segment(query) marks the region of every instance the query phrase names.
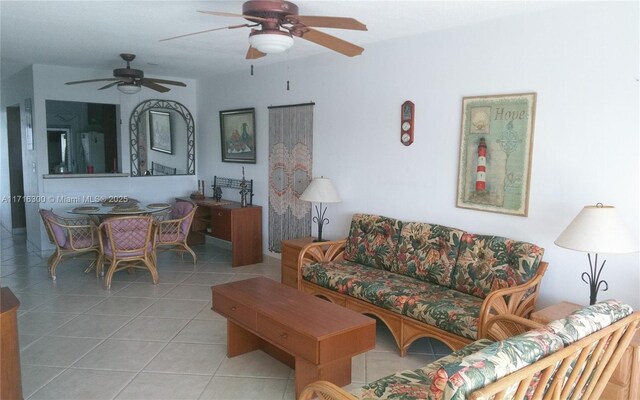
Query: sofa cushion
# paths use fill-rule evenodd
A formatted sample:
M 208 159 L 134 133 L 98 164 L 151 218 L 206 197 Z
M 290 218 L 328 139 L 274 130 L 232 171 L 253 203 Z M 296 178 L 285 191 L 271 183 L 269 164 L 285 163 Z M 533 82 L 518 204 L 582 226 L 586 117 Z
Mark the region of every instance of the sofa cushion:
M 444 365 L 457 362 L 463 358 L 484 348 L 493 342 L 485 338 L 469 344 L 463 348 L 425 366 L 414 370 L 407 370 L 388 376 L 367 384 L 356 391 L 352 392 L 357 398 L 365 400 L 396 399 L 410 400 L 425 399 L 428 393 L 436 371 Z
M 442 366 L 434 375 L 428 398 L 436 400 L 454 400 L 465 399 L 474 391 L 507 375 L 525 367 L 554 352 L 564 347 L 562 339 L 545 328 L 540 328 L 492 344 L 455 362 Z
M 464 337 L 475 340 L 477 336 L 477 325 L 482 299 L 441 286 L 402 275 L 382 270 L 367 267 L 348 261 L 334 261 L 330 262 L 305 264 L 302 268 L 302 279 L 326 288 L 370 303 L 390 311 L 395 312 Z
M 354 214 L 351 224 L 349 235 L 347 239 L 344 254 L 344 259 L 368 266 L 382 269 L 391 270 L 397 261 L 397 254 L 398 238 L 400 233 L 401 223 L 399 220 L 381 216 L 364 214 Z
M 616 300 L 608 300 L 586 307 L 579 309 L 565 318 L 551 322 L 546 327 L 549 331 L 561 337 L 565 345 L 569 345 L 631 314 L 634 310 L 629 306 Z
M 484 298 L 491 292 L 498 289 L 524 284 L 530 280 L 536 273 L 545 250 L 532 244 L 496 236 L 476 235 L 465 233 L 461 240 L 459 255 L 452 276 L 451 288 L 479 297 Z
M 302 275 L 303 279 L 323 287 L 367 302 L 402 315 L 405 303 L 412 294 L 406 287 L 406 283 L 398 278 L 412 279 L 383 270 L 368 267 L 349 261 L 340 260 L 322 263 L 312 263 L 302 266 Z
M 440 225 L 415 222 L 403 223 L 399 237 L 398 252 L 398 262 L 392 271 L 418 279 L 445 286 L 450 288 L 452 272 L 458 255 L 461 238 L 465 231 Z
M 407 299 L 403 314 L 407 316 L 444 330 L 473 340 L 477 339 L 478 325 L 478 320 L 483 300 L 477 297 L 438 285 L 421 282 L 411 278 L 403 277 L 402 282 L 397 282 L 404 286 L 408 293 L 414 294 Z

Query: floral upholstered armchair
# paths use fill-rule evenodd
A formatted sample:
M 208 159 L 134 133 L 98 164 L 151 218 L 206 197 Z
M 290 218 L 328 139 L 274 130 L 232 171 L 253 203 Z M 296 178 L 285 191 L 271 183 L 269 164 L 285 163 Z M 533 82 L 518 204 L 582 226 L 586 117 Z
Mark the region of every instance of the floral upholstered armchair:
M 516 316 L 500 315 L 490 319 L 487 331 L 494 338 L 517 331 L 526 332 L 502 340 L 480 339 L 453 353 L 422 368 L 399 372 L 370 383 L 350 394 L 328 382 L 320 381 L 306 386 L 299 399 L 308 400 L 317 397 L 321 399 L 348 400 L 362 399 L 371 400 L 389 399 L 402 400 L 428 399 L 433 400 L 490 399 L 598 399 L 610 377 L 635 333 L 640 319 L 640 313 L 632 311 L 629 306 L 614 300 L 610 300 L 577 310 L 566 318 L 554 321 L 545 326 Z

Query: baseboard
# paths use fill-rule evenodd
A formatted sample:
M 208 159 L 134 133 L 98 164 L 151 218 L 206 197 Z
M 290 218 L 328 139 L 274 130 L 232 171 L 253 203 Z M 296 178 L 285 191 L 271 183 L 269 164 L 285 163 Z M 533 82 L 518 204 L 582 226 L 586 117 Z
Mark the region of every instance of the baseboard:
M 15 228 L 11 229 L 11 234 L 14 235 L 26 235 L 26 227 L 21 227 L 19 228 Z

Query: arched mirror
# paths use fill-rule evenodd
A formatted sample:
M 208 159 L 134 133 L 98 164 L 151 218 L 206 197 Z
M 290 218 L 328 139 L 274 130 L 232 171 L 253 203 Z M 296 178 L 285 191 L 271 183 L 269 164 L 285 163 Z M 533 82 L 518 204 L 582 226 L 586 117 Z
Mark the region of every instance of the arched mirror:
M 131 176 L 186 175 L 195 175 L 195 133 L 194 122 L 191 114 L 185 106 L 178 102 L 167 100 L 154 100 L 145 101 L 139 104 L 132 113 L 130 119 Z

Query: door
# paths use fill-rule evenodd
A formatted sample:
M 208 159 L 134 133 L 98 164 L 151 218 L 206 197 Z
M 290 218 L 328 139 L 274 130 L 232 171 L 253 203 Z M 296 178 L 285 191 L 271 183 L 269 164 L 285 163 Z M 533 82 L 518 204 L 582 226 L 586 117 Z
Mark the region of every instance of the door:
M 8 146 L 10 150 L 8 153 L 9 167 L 10 193 L 12 199 L 11 204 L 11 208 L 12 230 L 15 232 L 26 228 L 25 208 L 23 199 L 24 195 L 23 176 L 21 131 L 20 110 L 19 106 L 11 106 L 7 108 L 7 118 Z

